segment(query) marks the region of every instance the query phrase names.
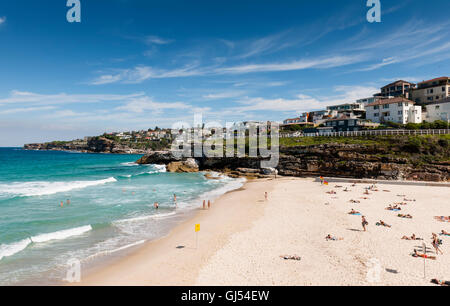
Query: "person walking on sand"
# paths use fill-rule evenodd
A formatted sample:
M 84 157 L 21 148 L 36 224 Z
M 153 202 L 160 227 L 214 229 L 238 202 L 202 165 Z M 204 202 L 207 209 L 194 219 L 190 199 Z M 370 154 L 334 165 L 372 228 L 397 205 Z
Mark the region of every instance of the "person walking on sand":
M 203 210 L 207 209 L 206 208 L 206 202 L 207 201 L 203 200 Z
M 362 226 L 365 233 L 366 231 L 366 226 L 369 224 L 366 219 L 365 216 L 362 216 Z
M 438 236 L 434 233 L 432 233 L 432 245 L 435 249 L 436 253 L 436 255 L 438 255 L 440 251 L 441 255 L 443 255 L 442 249 L 441 251 L 439 247 L 440 243 Z
M 265 199 L 267 202 L 268 198 L 268 194 L 269 193 L 265 192 Z
M 208 209 L 212 208 L 211 207 L 211 203 L 209 199 L 208 201 Z

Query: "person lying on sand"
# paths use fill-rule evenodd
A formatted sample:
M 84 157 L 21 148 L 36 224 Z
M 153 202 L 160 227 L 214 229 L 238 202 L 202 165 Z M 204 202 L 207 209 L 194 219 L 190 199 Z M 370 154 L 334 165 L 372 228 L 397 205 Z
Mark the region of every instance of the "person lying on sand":
M 359 200 L 355 200 L 351 199 L 349 202 L 358 204 L 361 203 Z
M 293 260 L 300 261 L 301 259 L 301 257 L 296 255 L 281 255 L 280 258 L 282 258 L 286 260 Z
M 350 186 L 355 187 L 356 185 L 356 183 L 354 183 Z
M 417 252 L 416 248 L 415 250 L 414 248 L 414 253 L 411 255 L 414 257 L 418 257 L 427 259 L 436 260 L 436 257 L 435 256 L 431 256 Z
M 344 238 L 336 237 L 332 236 L 329 234 L 324 238 L 328 241 L 330 240 L 333 241 L 340 241 L 344 240 Z
M 450 286 L 450 281 L 445 281 L 436 279 L 432 279 L 431 282 L 431 283 L 443 286 Z
M 450 236 L 450 233 L 444 230 L 442 230 L 440 234 L 441 235 Z
M 397 210 L 401 210 L 401 208 L 397 205 L 391 206 L 393 205 L 390 205 L 385 209 L 391 211 Z
M 383 190 L 383 192 L 392 192 L 389 190 Z
M 366 189 L 364 193 L 366 195 L 370 195 L 369 191 Z
M 408 202 L 415 202 L 416 200 L 414 199 L 410 199 L 404 198 L 403 201 Z
M 437 220 L 443 222 L 450 222 L 450 216 L 447 217 L 443 216 L 435 216 L 437 217 L 433 217 Z
M 360 212 L 354 210 L 354 209 L 350 209 L 352 210 L 347 214 L 354 215 L 360 214 Z
M 408 204 L 404 202 L 400 202 L 398 203 L 394 203 L 394 205 L 399 205 L 404 206 L 408 205 Z
M 421 238 L 416 237 L 415 233 L 414 235 L 413 233 L 411 237 L 404 236 L 403 235 L 402 240 L 424 240 Z
M 336 193 L 333 189 L 332 191 L 326 192 L 328 194 L 336 194 Z
M 413 217 L 411 215 L 407 214 L 405 214 L 407 215 L 401 214 L 396 215 L 401 218 L 412 219 Z
M 401 195 L 399 194 L 396 196 L 401 197 L 406 197 L 406 195 Z
M 386 227 L 391 228 L 391 225 L 388 224 L 381 220 L 380 221 L 376 223 L 376 225 L 381 226 L 382 226 Z
M 350 191 L 347 187 L 342 191 L 346 192 L 350 192 L 351 190 Z
M 361 197 L 361 199 L 368 200 L 371 198 L 365 197 Z
M 335 188 L 342 188 L 344 186 L 336 185 L 335 184 Z

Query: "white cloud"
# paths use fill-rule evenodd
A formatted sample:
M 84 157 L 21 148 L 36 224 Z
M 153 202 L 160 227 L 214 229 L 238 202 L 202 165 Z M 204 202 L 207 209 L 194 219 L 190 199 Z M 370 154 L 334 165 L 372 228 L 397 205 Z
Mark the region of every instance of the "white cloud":
M 300 70 L 311 69 L 322 69 L 331 68 L 349 65 L 361 62 L 364 56 L 331 56 L 321 58 L 301 60 L 283 63 L 273 63 L 257 64 L 241 65 L 229 67 L 215 68 L 205 68 L 201 69 L 196 65 L 189 65 L 181 68 L 170 70 L 158 69 L 148 66 L 138 66 L 132 69 L 121 70 L 116 74 L 103 75 L 92 81 L 90 85 L 97 85 L 120 82 L 125 83 L 141 83 L 146 80 L 161 78 L 172 78 L 198 76 L 234 74 L 241 74 L 259 72 L 276 72 Z
M 124 105 L 116 108 L 116 110 L 120 110 L 128 112 L 138 113 L 142 113 L 146 111 L 160 112 L 161 110 L 170 109 L 186 109 L 191 107 L 190 105 L 180 102 L 168 102 L 170 103 L 162 102 L 154 102 L 151 98 L 147 97 L 142 97 L 133 99 Z
M 43 107 L 29 107 L 17 108 L 2 110 L 0 110 L 0 115 L 8 115 L 17 113 L 34 112 L 38 112 L 51 110 L 55 109 L 55 107 L 47 106 Z
M 19 103 L 26 103 L 40 105 L 71 104 L 69 103 L 96 103 L 112 101 L 123 101 L 142 96 L 145 94 L 139 93 L 124 95 L 98 94 L 68 94 L 64 93 L 54 94 L 41 94 L 14 90 L 10 93 L 9 97 L 0 100 L 0 104 Z
M 217 99 L 222 99 L 233 98 L 241 96 L 245 94 L 245 92 L 243 91 L 229 91 L 227 92 L 221 92 L 208 94 L 203 96 L 203 98 L 212 100 Z
M 173 42 L 173 40 L 165 39 L 161 38 L 157 36 L 152 35 L 150 36 L 146 36 L 144 39 L 145 43 L 150 44 L 154 44 L 161 45 L 168 44 L 172 42 Z
M 0 25 L 1 25 L 6 22 L 6 17 L 0 17 Z

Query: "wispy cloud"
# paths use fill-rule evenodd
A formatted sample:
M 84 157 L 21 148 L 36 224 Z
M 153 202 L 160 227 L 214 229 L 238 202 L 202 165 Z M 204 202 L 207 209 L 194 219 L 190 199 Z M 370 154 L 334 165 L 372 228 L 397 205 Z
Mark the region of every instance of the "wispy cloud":
M 168 44 L 173 42 L 173 40 L 167 39 L 162 38 L 157 36 L 151 35 L 150 36 L 146 36 L 144 39 L 144 42 L 147 44 L 152 44 L 163 45 Z
M 159 112 L 166 109 L 186 109 L 191 107 L 191 106 L 182 102 L 155 102 L 152 98 L 148 97 L 142 97 L 136 98 L 128 102 L 124 105 L 116 108 L 118 110 L 136 113 L 142 113 L 146 111 Z
M 253 64 L 239 65 L 227 67 L 204 67 L 202 68 L 195 64 L 189 65 L 172 70 L 158 69 L 148 66 L 138 66 L 131 69 L 120 70 L 118 73 L 102 75 L 91 81 L 90 85 L 100 85 L 120 82 L 125 83 L 141 83 L 149 79 L 186 77 L 215 75 L 238 74 L 242 74 L 260 72 L 278 72 L 311 69 L 324 69 L 345 66 L 358 63 L 364 60 L 364 55 L 355 55 L 353 56 L 333 56 L 317 58 L 311 58 L 288 62 L 284 62 L 257 64 Z
M 245 95 L 246 92 L 244 91 L 223 91 L 225 92 L 211 93 L 203 96 L 203 98 L 211 100 L 218 99 L 224 99 L 235 98 L 240 96 Z
M 0 107 L 5 104 L 18 103 L 25 103 L 35 105 L 55 105 L 59 104 L 82 103 L 95 103 L 115 101 L 123 101 L 142 96 L 145 94 L 143 93 L 138 93 L 126 95 L 98 94 L 68 94 L 64 93 L 54 94 L 41 94 L 37 93 L 20 91 L 15 90 L 10 93 L 9 97 L 0 100 Z
M 6 17 L 2 16 L 4 17 L 0 17 L 0 25 L 1 25 L 6 22 Z

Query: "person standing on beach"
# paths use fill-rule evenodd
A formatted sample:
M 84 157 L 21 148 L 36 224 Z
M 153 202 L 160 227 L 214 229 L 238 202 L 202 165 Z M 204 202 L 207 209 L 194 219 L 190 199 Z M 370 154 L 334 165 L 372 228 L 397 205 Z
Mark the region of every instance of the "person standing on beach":
M 207 201 L 203 200 L 203 210 L 207 209 L 206 208 L 206 202 Z
M 368 224 L 367 220 L 366 220 L 365 216 L 362 216 L 362 226 L 365 233 L 366 231 L 366 227 Z
M 211 207 L 211 203 L 209 199 L 208 201 L 208 209 L 212 208 Z
M 265 199 L 267 202 L 268 198 L 268 194 L 269 193 L 265 192 Z

